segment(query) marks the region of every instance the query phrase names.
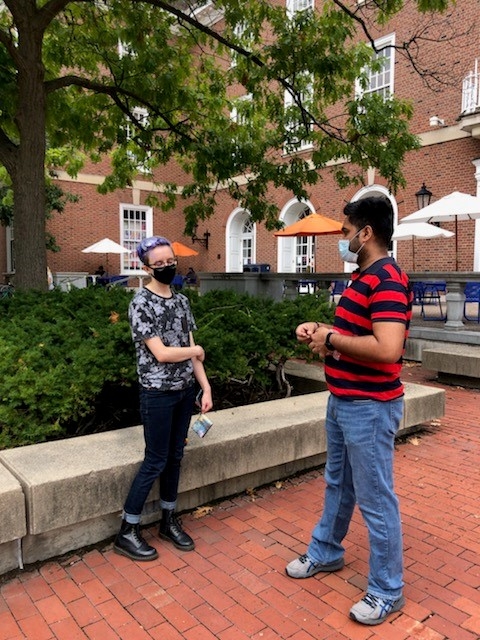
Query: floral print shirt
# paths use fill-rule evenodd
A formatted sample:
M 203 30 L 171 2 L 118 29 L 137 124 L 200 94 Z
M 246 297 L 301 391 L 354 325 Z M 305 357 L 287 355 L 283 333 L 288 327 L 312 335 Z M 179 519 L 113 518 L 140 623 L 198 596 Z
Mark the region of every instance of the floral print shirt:
M 133 341 L 135 345 L 137 361 L 137 371 L 140 383 L 143 387 L 158 389 L 164 391 L 173 391 L 185 389 L 194 383 L 193 368 L 191 359 L 173 363 L 158 362 L 146 345 L 145 340 L 158 336 L 166 347 L 186 347 L 190 345 L 189 332 L 197 329 L 188 299 L 182 294 L 172 292 L 172 298 L 164 298 L 144 288 L 135 294 L 129 306 L 129 317 Z

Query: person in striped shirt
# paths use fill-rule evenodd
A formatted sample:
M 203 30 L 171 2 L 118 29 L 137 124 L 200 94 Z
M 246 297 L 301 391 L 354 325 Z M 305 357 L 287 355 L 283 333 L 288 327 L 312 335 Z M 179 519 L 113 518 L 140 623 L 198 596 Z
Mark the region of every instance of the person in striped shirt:
M 310 322 L 303 323 L 296 328 L 297 339 L 324 359 L 326 381 L 330 392 L 326 417 L 327 449 L 325 502 L 322 516 L 314 528 L 307 552 L 287 565 L 286 574 L 294 578 L 308 578 L 320 572 L 339 571 L 344 565 L 344 549 L 342 542 L 347 533 L 354 508 L 357 503 L 368 529 L 370 548 L 368 585 L 366 595 L 350 609 L 350 618 L 367 625 L 381 624 L 390 614 L 404 607 L 402 533 L 398 499 L 395 493 L 393 475 L 394 440 L 403 414 L 403 387 L 400 377 L 402 361 L 412 310 L 412 293 L 407 276 L 388 252 L 393 230 L 393 210 L 390 201 L 383 197 L 367 197 L 344 206 L 343 239 L 339 241 L 339 252 L 342 260 L 359 264 L 336 307 L 333 326 Z

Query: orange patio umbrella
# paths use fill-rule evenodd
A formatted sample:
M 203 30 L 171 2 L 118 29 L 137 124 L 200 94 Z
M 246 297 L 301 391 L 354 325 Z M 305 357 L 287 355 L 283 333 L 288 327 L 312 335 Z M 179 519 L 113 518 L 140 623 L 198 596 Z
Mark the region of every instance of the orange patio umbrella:
M 186 257 L 198 255 L 197 251 L 177 241 L 172 241 L 171 245 L 174 252 L 177 257 Z
M 312 236 L 328 234 L 340 234 L 342 229 L 342 223 L 329 218 L 318 213 L 313 213 L 286 227 L 282 230 L 275 232 L 274 235 L 280 237 L 307 236 Z

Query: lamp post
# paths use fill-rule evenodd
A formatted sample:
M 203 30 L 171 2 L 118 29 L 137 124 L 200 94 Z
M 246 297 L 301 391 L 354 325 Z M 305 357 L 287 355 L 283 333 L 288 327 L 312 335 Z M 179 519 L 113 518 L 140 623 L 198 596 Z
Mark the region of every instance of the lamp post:
M 206 231 L 204 232 L 203 237 L 197 236 L 196 230 L 197 228 L 196 226 L 191 236 L 192 244 L 196 243 L 202 244 L 208 251 L 210 232 Z
M 432 192 L 428 190 L 428 189 L 423 181 L 422 187 L 415 194 L 417 201 L 417 209 L 421 209 L 429 205 L 432 197 Z

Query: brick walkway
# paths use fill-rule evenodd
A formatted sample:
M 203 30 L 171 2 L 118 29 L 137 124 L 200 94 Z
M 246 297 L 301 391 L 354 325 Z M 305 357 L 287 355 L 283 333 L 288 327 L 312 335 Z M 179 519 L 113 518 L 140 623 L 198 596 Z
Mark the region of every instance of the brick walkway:
M 275 640 L 365 639 L 480 640 L 480 457 L 480 391 L 448 387 L 446 418 L 429 425 L 422 433 L 398 445 L 396 455 L 396 480 L 403 518 L 405 555 L 406 607 L 378 627 L 368 628 L 349 620 L 347 611 L 365 589 L 368 554 L 365 528 L 357 511 L 346 541 L 346 566 L 340 573 L 299 581 L 289 579 L 284 572 L 285 564 L 304 550 L 323 503 L 323 480 L 321 470 L 215 505 L 212 511 L 199 519 L 188 513 L 182 520 L 197 542 L 196 551 L 184 554 L 160 540 L 152 526 L 145 535 L 160 551 L 160 559 L 150 563 L 135 563 L 112 552 L 111 544 L 27 569 L 0 582 L 0 640 L 80 640 L 124 640 Z M 403 380 L 437 384 L 419 366 L 405 367 Z

